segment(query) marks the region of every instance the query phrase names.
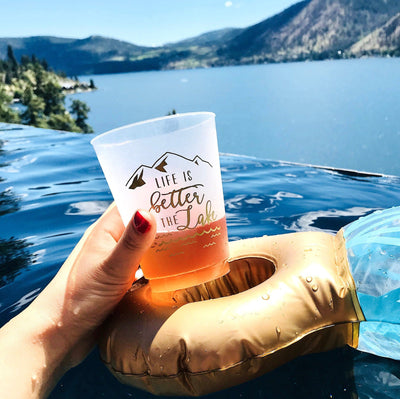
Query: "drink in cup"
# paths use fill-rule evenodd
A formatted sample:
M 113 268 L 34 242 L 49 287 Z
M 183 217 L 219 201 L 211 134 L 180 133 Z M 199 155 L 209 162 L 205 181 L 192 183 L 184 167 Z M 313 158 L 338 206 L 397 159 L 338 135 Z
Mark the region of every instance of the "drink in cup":
M 229 271 L 228 259 L 228 241 L 216 134 L 215 123 L 215 114 L 201 112 L 174 115 L 142 122 L 122 127 L 103 134 L 91 140 L 125 226 L 137 209 L 144 209 L 153 213 L 157 221 L 157 233 L 154 243 L 141 260 L 141 267 L 154 292 L 165 292 L 197 285 L 220 277 Z

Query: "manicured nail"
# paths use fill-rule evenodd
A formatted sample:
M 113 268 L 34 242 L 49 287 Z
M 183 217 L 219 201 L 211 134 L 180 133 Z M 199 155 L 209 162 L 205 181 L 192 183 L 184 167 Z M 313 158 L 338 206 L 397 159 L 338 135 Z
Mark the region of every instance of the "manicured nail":
M 142 234 L 146 233 L 150 228 L 151 227 L 149 221 L 143 217 L 143 215 L 138 211 L 137 211 L 134 216 L 134 225 L 137 231 L 141 233 Z

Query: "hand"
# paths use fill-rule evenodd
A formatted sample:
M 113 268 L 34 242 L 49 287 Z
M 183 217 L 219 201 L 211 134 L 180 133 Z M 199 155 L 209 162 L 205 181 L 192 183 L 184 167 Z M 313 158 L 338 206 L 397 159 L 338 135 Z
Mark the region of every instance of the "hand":
M 88 229 L 55 277 L 29 307 L 3 327 L 0 332 L 0 397 L 21 398 L 41 398 L 46 396 L 63 373 L 83 360 L 95 344 L 97 329 L 122 298 L 133 283 L 141 256 L 150 246 L 155 237 L 156 223 L 154 217 L 145 211 L 138 211 L 125 229 L 115 204 L 111 205 L 101 218 Z

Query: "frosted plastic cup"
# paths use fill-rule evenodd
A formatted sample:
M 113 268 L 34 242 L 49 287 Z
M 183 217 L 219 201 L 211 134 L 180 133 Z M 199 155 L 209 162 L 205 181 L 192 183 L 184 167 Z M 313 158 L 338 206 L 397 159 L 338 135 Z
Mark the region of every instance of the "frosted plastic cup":
M 174 115 L 137 123 L 112 130 L 96 137 L 91 141 L 125 226 L 137 209 L 145 209 L 154 214 L 157 221 L 157 233 L 153 245 L 141 260 L 141 267 L 144 275 L 149 281 L 153 292 L 165 292 L 197 285 L 220 277 L 229 271 L 228 259 L 228 242 L 215 122 L 215 117 L 213 113 L 200 112 Z

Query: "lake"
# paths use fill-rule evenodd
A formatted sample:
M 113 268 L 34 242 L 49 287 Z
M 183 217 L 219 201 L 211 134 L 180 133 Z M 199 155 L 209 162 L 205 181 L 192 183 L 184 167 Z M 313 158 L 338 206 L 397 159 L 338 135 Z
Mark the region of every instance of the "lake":
M 86 101 L 91 108 L 89 120 L 97 134 L 122 125 L 146 119 L 165 115 L 174 109 L 178 112 L 209 111 L 216 113 L 220 152 L 245 155 L 274 160 L 280 160 L 389 174 L 400 175 L 400 164 L 397 160 L 400 143 L 400 58 L 372 58 L 365 59 L 242 66 L 204 69 L 84 76 L 82 80 L 93 78 L 99 90 L 93 92 L 76 94 L 69 97 Z

